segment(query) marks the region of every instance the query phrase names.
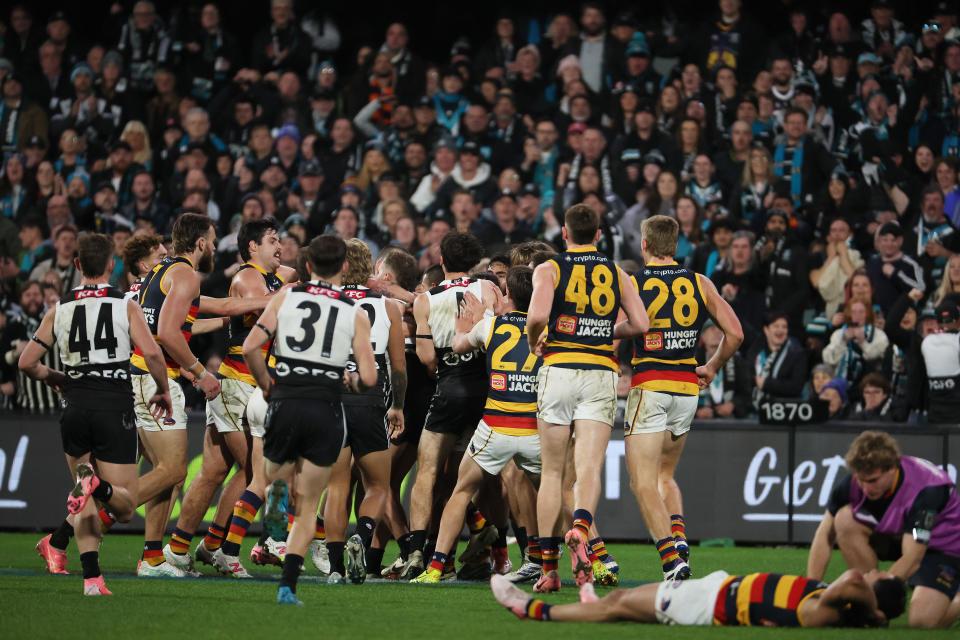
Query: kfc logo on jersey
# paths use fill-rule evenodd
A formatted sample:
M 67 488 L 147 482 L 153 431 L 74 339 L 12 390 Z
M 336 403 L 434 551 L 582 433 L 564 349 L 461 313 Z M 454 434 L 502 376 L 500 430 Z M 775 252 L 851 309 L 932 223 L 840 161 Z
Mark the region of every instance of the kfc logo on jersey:
M 92 297 L 104 297 L 107 292 L 106 288 L 99 288 L 97 289 L 84 289 L 76 292 L 75 299 L 79 300 Z
M 351 289 L 346 289 L 341 292 L 348 297 L 356 299 L 363 299 L 367 296 L 367 292 L 359 290 Z
M 556 326 L 557 332 L 567 334 L 573 334 L 576 332 L 577 322 L 577 317 L 564 315 L 558 318 Z
M 336 290 L 318 286 L 308 286 L 306 292 L 315 295 L 322 295 L 331 298 L 336 299 L 340 299 L 340 292 Z
M 663 336 L 659 333 L 644 333 L 644 346 L 645 350 L 659 350 L 663 348 Z
M 498 391 L 502 391 L 506 390 L 507 384 L 506 376 L 502 374 L 492 374 L 490 383 L 491 389 Z

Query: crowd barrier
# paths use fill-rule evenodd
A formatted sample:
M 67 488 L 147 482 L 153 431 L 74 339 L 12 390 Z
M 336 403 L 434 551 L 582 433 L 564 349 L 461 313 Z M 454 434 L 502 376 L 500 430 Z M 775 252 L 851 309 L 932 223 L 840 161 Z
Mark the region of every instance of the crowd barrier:
M 839 422 L 799 426 L 760 425 L 755 419 L 694 421 L 676 476 L 682 490 L 689 535 L 693 539 L 730 538 L 738 542 L 777 544 L 808 544 L 825 509 L 832 489 L 845 472 L 843 456 L 855 435 L 868 427 L 884 430 L 895 436 L 905 454 L 923 457 L 947 469 L 955 483 L 960 462 L 960 425 L 924 426 Z M 0 415 L 0 529 L 40 530 L 54 528 L 65 515 L 65 497 L 72 484 L 61 449 L 58 417 L 9 414 Z M 643 541 L 649 539 L 629 484 L 621 429 L 615 428 L 603 462 L 602 490 L 596 518 L 600 531 L 608 539 Z M 203 436 L 203 413 L 190 414 L 188 483 L 199 470 Z M 142 512 L 122 528 L 143 531 Z M 412 476 L 404 484 L 405 502 L 412 486 Z M 173 511 L 174 521 L 179 511 L 179 503 Z

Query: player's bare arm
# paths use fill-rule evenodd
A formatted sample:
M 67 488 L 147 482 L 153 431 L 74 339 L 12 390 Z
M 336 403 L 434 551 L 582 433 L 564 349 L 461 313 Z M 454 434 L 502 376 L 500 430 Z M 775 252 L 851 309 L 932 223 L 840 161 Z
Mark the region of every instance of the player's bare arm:
M 42 359 L 47 351 L 52 347 L 55 340 L 53 330 L 56 308 L 47 312 L 32 339 L 28 342 L 20 356 L 18 364 L 19 369 L 35 380 L 42 381 L 57 391 L 61 389 L 66 379 L 64 372 L 51 369 L 42 363 Z
M 827 509 L 818 527 L 811 545 L 808 557 L 806 576 L 811 579 L 822 580 L 829 565 L 831 555 L 836 538 L 834 523 L 834 516 Z
M 182 333 L 181 328 L 189 312 L 191 303 L 199 294 L 201 275 L 186 266 L 174 265 L 167 273 L 166 281 L 168 282 L 169 290 L 162 306 L 157 323 L 158 338 L 172 358 L 183 368 L 189 371 L 196 379 L 196 383 L 208 400 L 216 397 L 220 391 L 219 381 L 213 376 L 208 374 L 199 359 L 194 355 Z
M 357 366 L 356 377 L 351 384 L 355 392 L 363 392 L 373 387 L 377 381 L 377 372 L 375 359 L 370 342 L 370 322 L 366 313 L 357 313 L 355 317 L 355 325 L 353 343 L 353 351 Z
M 617 324 L 614 328 L 613 338 L 618 339 L 628 339 L 646 332 L 649 328 L 649 318 L 644 305 L 635 286 L 630 286 L 632 279 L 621 269 L 617 266 L 621 288 L 621 307 L 626 316 L 626 320 Z M 627 282 L 627 286 L 622 285 Z
M 696 371 L 699 379 L 701 389 L 706 388 L 712 381 L 715 375 L 736 352 L 739 348 L 743 341 L 743 330 L 739 320 L 727 301 L 720 296 L 713 282 L 697 273 L 696 275 L 706 302 L 708 312 L 724 334 L 719 347 L 714 355 L 705 365 L 698 367 Z
M 207 313 L 219 316 L 230 316 L 253 312 L 257 312 L 264 309 L 272 296 L 268 295 L 263 295 L 259 297 L 238 298 L 234 297 L 222 298 L 213 298 L 205 296 L 200 296 L 199 308 L 199 312 L 203 313 Z
M 229 317 L 218 317 L 216 318 L 205 318 L 195 320 L 191 328 L 191 334 L 196 335 L 210 333 L 225 329 L 229 326 Z
M 927 550 L 927 545 L 915 540 L 912 533 L 905 533 L 902 537 L 901 557 L 890 567 L 889 572 L 894 575 L 908 581 L 919 569 L 924 556 Z
M 261 351 L 262 346 L 274 337 L 277 325 L 277 313 L 285 298 L 286 293 L 282 292 L 278 295 L 272 297 L 268 305 L 248 334 L 242 346 L 243 355 L 251 374 L 262 391 L 264 398 L 268 400 L 273 381 L 268 372 L 266 362 L 263 357 L 258 357 Z
M 400 435 L 404 429 L 404 416 L 403 412 L 407 387 L 407 377 L 405 352 L 402 317 L 402 303 L 394 300 L 387 300 L 385 306 L 390 323 L 390 329 L 387 349 L 390 362 L 391 404 L 387 412 L 387 416 L 390 427 L 389 437 L 394 438 Z
M 169 390 L 166 364 L 159 346 L 153 338 L 140 306 L 132 300 L 128 300 L 126 308 L 131 341 L 141 352 L 148 370 L 156 384 L 156 392 L 147 402 L 153 415 L 157 420 L 166 419 L 172 417 L 173 405 Z
M 548 261 L 538 266 L 535 270 L 533 276 L 533 290 L 527 316 L 527 337 L 531 351 L 535 351 L 541 335 L 547 327 L 551 311 L 554 293 L 557 282 L 557 271 L 554 263 Z
M 421 362 L 431 371 L 436 371 L 438 362 L 429 321 L 430 304 L 429 296 L 422 294 L 415 299 L 413 308 L 416 325 L 416 353 Z
M 812 614 L 804 610 L 804 620 L 808 626 L 829 626 L 837 624 L 842 611 L 849 609 L 861 609 L 869 626 L 885 626 L 888 622 L 884 614 L 878 608 L 877 599 L 872 587 L 859 570 L 849 569 L 827 587 L 818 600 Z

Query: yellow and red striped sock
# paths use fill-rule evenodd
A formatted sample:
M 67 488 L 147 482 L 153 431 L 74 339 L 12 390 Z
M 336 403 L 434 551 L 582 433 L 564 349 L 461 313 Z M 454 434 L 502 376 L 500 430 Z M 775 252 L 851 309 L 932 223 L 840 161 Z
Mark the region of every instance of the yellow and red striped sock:
M 589 530 L 593 522 L 593 517 L 589 510 L 583 509 L 578 509 L 574 511 L 573 527 L 581 531 L 585 540 L 589 540 Z
M 446 564 L 448 560 L 447 554 L 435 551 L 429 566 L 428 569 L 438 571 L 442 573 Z
M 661 558 L 664 571 L 670 571 L 681 561 L 676 550 L 674 538 L 670 537 L 657 541 L 656 546 Z
M 593 552 L 601 562 L 605 562 L 609 556 L 602 538 L 598 537 L 590 541 L 589 543 Z
M 143 553 L 142 557 L 142 561 L 147 563 L 151 566 L 157 566 L 165 562 L 162 550 L 162 541 L 145 541 Z
M 675 514 L 671 516 L 671 532 L 675 540 L 686 541 L 685 524 L 685 520 L 683 516 L 679 514 Z
M 193 535 L 175 527 L 169 544 L 172 552 L 181 555 L 188 554 Z
M 526 617 L 530 619 L 544 621 L 549 621 L 550 617 L 549 613 L 552 606 L 547 604 L 541 600 L 531 598 L 526 605 Z
M 318 516 L 317 515 L 316 522 L 314 539 L 324 540 L 326 539 L 325 532 L 324 521 L 322 517 Z
M 542 551 L 539 537 L 535 536 L 531 536 L 528 541 L 527 552 L 527 558 L 532 562 L 539 565 L 543 565 Z
M 230 526 L 222 546 L 223 553 L 228 556 L 238 556 L 241 544 L 250 525 L 255 519 L 263 500 L 252 491 L 245 491 L 235 504 Z
M 540 539 L 541 545 L 541 550 L 543 569 L 543 573 L 545 574 L 551 571 L 557 571 L 558 567 L 559 553 L 559 545 L 562 539 L 558 537 L 547 537 Z
M 482 513 L 478 510 L 477 510 L 471 514 L 467 520 L 470 532 L 475 533 L 479 531 L 485 527 L 487 522 Z
M 203 542 L 204 546 L 210 551 L 214 551 L 220 548 L 226 535 L 226 530 L 215 523 L 212 523 L 209 528 Z
M 107 533 L 117 521 L 113 515 L 104 509 L 100 509 L 98 512 L 98 516 L 100 523 L 101 534 Z

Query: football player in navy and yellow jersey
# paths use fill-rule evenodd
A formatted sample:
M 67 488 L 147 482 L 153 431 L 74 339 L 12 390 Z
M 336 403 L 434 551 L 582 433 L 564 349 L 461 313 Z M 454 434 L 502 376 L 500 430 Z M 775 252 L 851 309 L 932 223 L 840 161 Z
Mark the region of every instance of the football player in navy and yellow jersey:
M 660 555 L 665 580 L 682 580 L 690 577 L 689 556 L 680 492 L 673 476 L 697 407 L 699 392 L 740 346 L 743 336 L 739 320 L 710 280 L 678 265 L 674 259 L 678 240 L 678 223 L 672 218 L 658 215 L 645 219 L 641 226 L 645 266 L 630 280 L 644 302 L 649 319 L 649 329 L 634 340 L 633 375 L 625 415 L 625 438 L 626 458 L 632 486 L 648 529 L 655 540 Z M 708 317 L 712 317 L 724 334 L 720 347 L 707 364 L 698 368 L 694 355 L 701 330 Z
M 538 477 L 540 472 L 540 451 L 536 413 L 536 378 L 541 359 L 530 350 L 529 343 L 523 338 L 527 327 L 527 312 L 532 291 L 532 270 L 524 265 L 509 268 L 506 279 L 507 291 L 506 309 L 501 315 L 484 317 L 484 307 L 473 295 L 467 294 L 456 322 L 456 332 L 452 345 L 453 352 L 470 353 L 478 349 L 486 353 L 487 394 L 483 414 L 460 465 L 456 486 L 444 507 L 437 542 L 432 560 L 424 572 L 411 581 L 419 583 L 437 583 L 463 525 L 466 507 L 484 482 L 485 475 L 497 476 L 512 459 L 530 476 Z
M 256 514 L 264 495 L 262 455 L 263 426 L 250 424 L 244 417 L 247 403 L 256 390 L 255 382 L 243 359 L 242 344 L 259 314 L 251 312 L 230 317 L 227 354 L 217 373 L 222 393 L 207 402 L 206 413 L 208 434 L 205 438 L 201 468 L 184 497 L 179 519 L 164 554 L 168 562 L 185 570 L 191 569 L 193 564 L 189 555 L 190 542 L 214 495 L 236 461 L 242 472 L 234 475 L 220 496 L 216 513 L 206 539 L 197 546 L 196 557 L 227 575 L 241 574 L 245 571 L 229 548 L 219 552 L 224 537 L 239 545 L 246 527 Z M 231 280 L 227 296 L 240 299 L 262 298 L 280 289 L 284 283 L 296 279 L 295 270 L 280 264 L 280 246 L 277 223 L 271 218 L 245 222 L 238 232 L 239 253 L 244 262 Z M 231 518 L 241 523 L 237 532 Z
M 207 298 L 199 295 L 202 277 L 212 271 L 215 230 L 211 218 L 197 213 L 183 213 L 176 219 L 172 232 L 174 255 L 161 260 L 146 277 L 138 299 L 152 334 L 162 349 L 170 380 L 179 379 L 181 369 L 187 372 L 209 400 L 220 394 L 220 382 L 209 374 L 191 350 L 188 343 L 197 314 L 203 312 L 223 316 L 251 312 L 264 308 L 268 301 L 264 296 L 258 299 Z M 144 554 L 137 575 L 183 577 L 185 572 L 166 561 L 163 553 L 162 538 L 178 486 L 186 476 L 186 417 L 184 396 L 178 384 L 170 384 L 170 391 L 174 404 L 172 418 L 158 421 L 149 410 L 145 400 L 155 393 L 155 383 L 147 372 L 142 355 L 136 348 L 130 360 L 137 425 L 145 451 L 154 467 L 140 478 L 138 500 L 146 505 Z
M 627 285 L 627 275 L 593 245 L 599 237 L 599 219 L 593 210 L 582 204 L 567 209 L 562 234 L 568 250 L 542 263 L 534 272 L 532 297 L 528 318 L 528 344 L 544 357 L 538 376 L 538 422 L 543 464 L 537 511 L 544 565 L 543 575 L 535 587 L 536 592 L 559 590 L 560 580 L 556 570 L 563 470 L 571 437 L 571 424 L 576 437 L 574 464 L 576 472 L 574 526 L 563 538 L 570 549 L 577 584 L 592 580 L 593 553 L 587 540 L 600 490 L 600 471 L 616 410 L 616 390 L 619 368 L 614 349 L 614 339 L 631 337 L 647 330 L 647 316 L 637 292 Z M 621 307 L 628 320 L 616 324 Z
M 602 598 L 597 597 L 590 583 L 581 587 L 579 603 L 552 606 L 532 598 L 499 575 L 491 578 L 491 588 L 498 602 L 519 617 L 547 621 L 609 622 L 626 621 L 684 626 L 714 626 L 851 627 L 880 627 L 902 614 L 906 603 L 906 586 L 903 580 L 888 573 L 874 570 L 866 574 L 851 569 L 829 584 L 799 576 L 764 573 L 731 576 L 721 570 L 699 579 L 646 584 L 629 590 L 617 590 Z

